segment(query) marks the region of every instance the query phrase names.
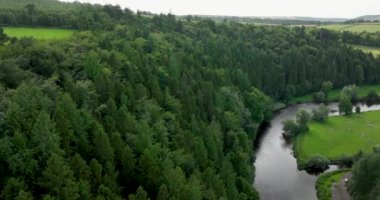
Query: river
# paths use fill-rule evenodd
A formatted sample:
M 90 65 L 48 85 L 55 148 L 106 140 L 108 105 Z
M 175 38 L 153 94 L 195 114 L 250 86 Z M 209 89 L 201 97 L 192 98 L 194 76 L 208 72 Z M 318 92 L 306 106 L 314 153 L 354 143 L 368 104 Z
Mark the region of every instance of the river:
M 269 126 L 264 131 L 258 142 L 258 146 L 256 152 L 256 159 L 254 164 L 256 169 L 256 175 L 254 185 L 259 192 L 262 200 L 317 200 L 315 184 L 317 177 L 318 176 L 309 174 L 306 171 L 297 169 L 297 163 L 295 157 L 293 156 L 292 145 L 286 143 L 282 136 L 282 121 L 289 118 L 295 118 L 296 110 L 303 109 L 310 111 L 320 105 L 318 104 L 310 103 L 306 103 L 289 107 L 278 113 L 271 121 Z M 374 110 L 380 110 L 380 105 L 368 106 L 364 104 L 358 104 L 361 108 L 362 112 Z M 331 103 L 327 106 L 331 109 L 330 116 L 338 115 L 338 103 Z M 332 165 L 328 171 L 332 171 L 337 169 L 337 167 Z

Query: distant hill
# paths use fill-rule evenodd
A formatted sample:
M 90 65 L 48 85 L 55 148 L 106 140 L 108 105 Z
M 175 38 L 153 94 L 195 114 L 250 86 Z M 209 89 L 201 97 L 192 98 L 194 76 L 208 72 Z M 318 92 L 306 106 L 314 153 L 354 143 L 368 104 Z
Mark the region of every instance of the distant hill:
M 0 9 L 5 10 L 19 10 L 24 9 L 26 5 L 30 4 L 34 4 L 38 10 L 39 9 L 48 10 L 52 11 L 73 10 L 78 8 L 79 3 L 69 3 L 61 2 L 57 0 L 7 0 L 0 0 Z
M 217 21 L 222 21 L 226 20 L 233 21 L 241 23 L 263 24 L 276 25 L 319 25 L 324 24 L 339 23 L 347 21 L 349 19 L 341 18 L 324 18 L 302 17 L 273 17 L 243 16 L 229 16 L 207 15 L 197 15 L 195 16 L 191 16 L 189 17 L 198 18 L 204 18 L 211 19 Z M 177 16 L 180 18 L 185 18 L 190 16 Z
M 365 16 L 361 16 L 354 19 L 351 21 L 380 21 L 380 15 L 363 15 Z
M 308 17 L 304 17 L 292 16 L 288 17 L 284 16 L 286 17 L 265 17 L 264 18 L 273 19 L 290 20 L 308 21 L 328 22 L 343 22 L 349 20 L 348 18 L 322 18 Z

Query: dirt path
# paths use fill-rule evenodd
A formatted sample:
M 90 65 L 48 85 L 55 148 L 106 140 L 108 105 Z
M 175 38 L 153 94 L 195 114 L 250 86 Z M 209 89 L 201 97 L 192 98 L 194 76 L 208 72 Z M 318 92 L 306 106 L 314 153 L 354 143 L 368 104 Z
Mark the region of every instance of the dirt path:
M 349 171 L 348 173 L 344 174 L 341 179 L 337 184 L 333 184 L 332 189 L 332 199 L 335 200 L 352 200 L 352 198 L 350 194 L 349 194 L 345 185 L 345 179 L 351 180 L 352 175 Z

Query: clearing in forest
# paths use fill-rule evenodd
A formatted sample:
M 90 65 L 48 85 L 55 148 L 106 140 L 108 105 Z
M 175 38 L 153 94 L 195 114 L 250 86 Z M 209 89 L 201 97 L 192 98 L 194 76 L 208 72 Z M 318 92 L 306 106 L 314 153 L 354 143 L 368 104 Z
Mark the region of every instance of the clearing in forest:
M 339 31 L 343 31 L 360 32 L 368 32 L 372 33 L 376 32 L 380 32 L 380 23 L 362 23 L 358 24 L 334 24 L 319 26 L 319 28 L 323 28 L 335 30 Z
M 8 36 L 20 38 L 23 37 L 32 37 L 38 39 L 48 40 L 55 39 L 66 39 L 71 37 L 75 31 L 73 30 L 66 29 L 52 28 L 43 28 L 23 27 L 3 27 L 4 31 Z

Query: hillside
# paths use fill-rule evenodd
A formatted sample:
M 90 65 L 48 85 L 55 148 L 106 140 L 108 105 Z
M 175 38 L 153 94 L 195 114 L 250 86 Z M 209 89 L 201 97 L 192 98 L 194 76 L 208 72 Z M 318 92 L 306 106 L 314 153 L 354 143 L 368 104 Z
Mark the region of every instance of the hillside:
M 341 23 L 339 24 L 333 24 L 318 26 L 318 28 L 324 28 L 339 31 L 344 32 L 342 31 L 347 31 L 351 32 L 360 33 L 364 32 L 373 33 L 380 32 L 380 23 Z
M 37 10 L 38 9 L 42 9 L 46 11 L 64 11 L 62 10 L 69 11 L 76 10 L 81 5 L 77 3 L 67 3 L 56 0 L 31 0 L 33 1 L 27 0 L 11 0 L 13 1 L 5 0 L 0 0 L 0 10 L 24 10 L 26 5 L 30 4 L 34 4 Z
M 352 20 L 355 21 L 361 20 L 368 21 L 380 21 L 380 15 L 364 15 L 366 16 L 361 16 L 354 19 Z
M 347 21 L 346 20 L 348 19 L 338 18 L 323 18 L 301 17 L 268 17 L 246 16 L 228 16 L 208 15 L 197 15 L 193 16 L 177 16 L 181 19 L 190 17 L 195 18 L 211 19 L 215 21 L 219 22 L 227 20 L 228 21 L 232 21 L 242 23 L 252 24 L 267 25 L 313 25 L 328 24 Z

